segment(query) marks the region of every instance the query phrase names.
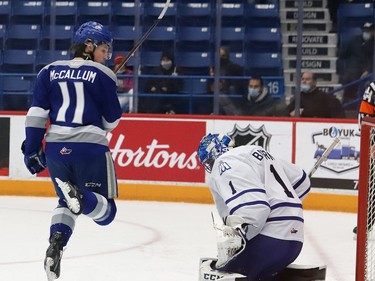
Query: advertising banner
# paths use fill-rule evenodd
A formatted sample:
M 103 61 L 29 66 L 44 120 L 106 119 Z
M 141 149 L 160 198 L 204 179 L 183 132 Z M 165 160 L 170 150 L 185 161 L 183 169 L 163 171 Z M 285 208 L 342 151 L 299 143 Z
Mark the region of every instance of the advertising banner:
M 206 132 L 206 121 L 201 121 L 174 119 L 132 119 L 123 118 L 115 130 L 107 134 L 113 158 L 116 166 L 118 179 L 129 180 L 156 181 L 188 182 L 197 183 L 205 183 L 205 178 L 204 168 L 199 165 L 196 155 L 196 152 L 199 142 Z
M 8 117 L 0 117 L 0 126 L 1 130 L 0 139 L 0 176 L 8 176 L 9 174 L 9 154 L 10 148 L 9 150 L 10 136 L 10 118 Z

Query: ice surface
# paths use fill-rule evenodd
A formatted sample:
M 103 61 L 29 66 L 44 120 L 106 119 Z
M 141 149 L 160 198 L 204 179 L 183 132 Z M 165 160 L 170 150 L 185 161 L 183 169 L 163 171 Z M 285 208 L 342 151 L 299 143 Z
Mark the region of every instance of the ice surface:
M 61 276 L 57 281 L 124 281 L 128 280 L 137 281 L 198 281 L 198 265 L 200 257 L 216 257 L 216 234 L 212 227 L 211 211 L 215 212 L 214 205 L 200 204 L 130 201 L 119 201 L 117 218 L 111 225 L 103 227 L 96 224 L 87 217 L 81 216 L 77 219 L 75 231 L 64 253 L 61 268 Z M 43 267 L 44 254 L 48 246 L 49 227 L 52 211 L 57 203 L 57 198 L 19 197 L 0 196 L 0 220 L 1 224 L 0 245 L 0 281 L 16 281 L 20 280 L 37 281 L 47 280 Z M 352 230 L 356 223 L 356 214 L 313 211 L 305 211 L 305 243 L 302 253 L 295 263 L 309 265 L 327 265 L 327 281 L 353 281 L 355 274 L 355 256 L 356 242 L 353 238 Z

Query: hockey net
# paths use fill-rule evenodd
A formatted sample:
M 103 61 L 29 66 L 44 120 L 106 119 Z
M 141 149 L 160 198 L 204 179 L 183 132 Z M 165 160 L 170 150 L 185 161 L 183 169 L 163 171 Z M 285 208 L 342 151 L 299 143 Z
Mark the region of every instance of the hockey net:
M 359 174 L 358 195 L 357 239 L 356 270 L 356 281 L 366 281 L 375 280 L 375 234 L 373 230 L 373 225 L 375 221 L 375 118 L 366 118 L 362 119 L 361 128 L 360 164 Z

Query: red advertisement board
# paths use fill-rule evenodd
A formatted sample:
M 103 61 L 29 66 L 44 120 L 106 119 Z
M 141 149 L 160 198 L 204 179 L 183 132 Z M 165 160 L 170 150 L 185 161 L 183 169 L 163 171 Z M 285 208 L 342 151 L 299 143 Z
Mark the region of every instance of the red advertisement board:
M 199 164 L 196 154 L 197 147 L 199 142 L 206 132 L 206 122 L 201 121 L 173 120 L 143 120 L 125 119 L 120 122 L 116 129 L 107 135 L 116 168 L 118 179 L 129 180 L 156 181 L 188 182 L 199 183 L 204 183 L 205 177 L 204 169 Z

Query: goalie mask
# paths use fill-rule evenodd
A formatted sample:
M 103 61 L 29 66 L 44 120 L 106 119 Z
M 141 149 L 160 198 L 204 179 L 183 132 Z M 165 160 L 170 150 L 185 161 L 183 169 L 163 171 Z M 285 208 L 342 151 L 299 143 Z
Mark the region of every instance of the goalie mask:
M 79 27 L 74 36 L 73 43 L 77 45 L 92 43 L 96 47 L 105 43 L 108 47 L 108 59 L 110 59 L 112 54 L 112 44 L 113 40 L 111 32 L 105 27 L 101 24 L 93 21 L 88 22 L 84 23 Z
M 213 165 L 216 159 L 221 155 L 229 150 L 234 147 L 234 140 L 228 136 L 223 134 L 208 134 L 207 136 L 203 137 L 198 147 L 197 154 L 200 162 L 205 168 L 208 173 L 211 173 Z

